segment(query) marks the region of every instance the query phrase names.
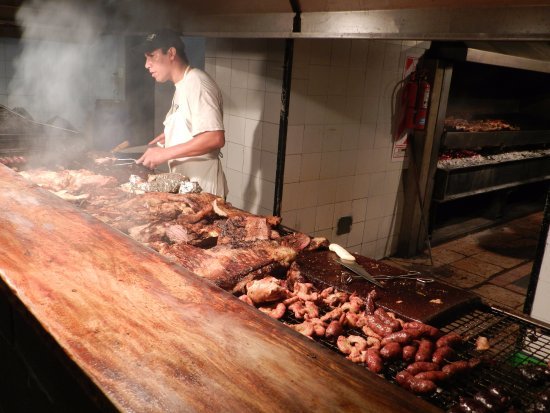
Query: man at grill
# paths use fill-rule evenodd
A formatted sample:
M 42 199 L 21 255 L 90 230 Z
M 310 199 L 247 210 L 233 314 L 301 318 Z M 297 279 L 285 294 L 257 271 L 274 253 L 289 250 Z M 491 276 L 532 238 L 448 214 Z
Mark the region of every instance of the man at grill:
M 223 121 L 223 107 L 221 91 L 212 78 L 202 70 L 190 66 L 187 59 L 183 42 L 179 34 L 169 29 L 165 29 L 148 34 L 136 50 L 145 54 L 145 67 L 156 81 L 163 83 L 169 81 L 174 83 L 175 89 L 171 107 L 164 121 L 164 131 L 148 143 L 158 145 L 148 148 L 137 162 L 152 169 L 167 161 L 171 172 L 180 173 L 199 183 L 203 191 L 224 197 L 227 195 L 227 184 L 220 160 L 220 149 L 225 145 L 225 135 Z

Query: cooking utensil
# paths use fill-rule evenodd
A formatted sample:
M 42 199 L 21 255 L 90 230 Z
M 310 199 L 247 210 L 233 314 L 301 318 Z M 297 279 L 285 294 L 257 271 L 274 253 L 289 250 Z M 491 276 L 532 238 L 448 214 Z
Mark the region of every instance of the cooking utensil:
M 114 163 L 115 166 L 130 165 L 136 164 L 136 159 L 132 158 L 117 158 Z
M 126 140 L 125 140 L 113 148 L 112 148 L 110 152 L 112 153 L 119 152 L 119 151 L 129 147 L 129 142 Z
M 422 283 L 430 283 L 435 281 L 434 278 L 428 277 L 422 277 L 420 272 L 411 270 L 404 274 L 396 275 L 387 275 L 383 274 L 373 276 L 377 280 L 385 280 L 387 281 L 403 279 L 410 279 L 415 280 Z
M 357 263 L 355 257 L 344 248 L 337 244 L 333 243 L 329 245 L 329 250 L 335 252 L 338 256 L 335 261 L 368 281 L 373 284 L 379 287 L 384 288 L 384 286 L 379 282 L 361 266 Z

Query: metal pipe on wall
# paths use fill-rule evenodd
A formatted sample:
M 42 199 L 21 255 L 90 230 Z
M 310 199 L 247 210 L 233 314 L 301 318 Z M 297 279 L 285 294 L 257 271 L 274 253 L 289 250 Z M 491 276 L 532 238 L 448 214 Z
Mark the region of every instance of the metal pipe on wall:
M 281 101 L 280 121 L 279 126 L 277 161 L 276 167 L 273 215 L 280 216 L 282 203 L 284 184 L 284 177 L 286 150 L 286 146 L 288 126 L 288 119 L 290 99 L 292 71 L 292 66 L 294 46 L 294 39 L 290 38 L 285 40 L 285 47 Z M 290 0 L 292 8 L 295 13 L 293 21 L 293 33 L 299 33 L 301 29 L 301 15 L 298 0 Z

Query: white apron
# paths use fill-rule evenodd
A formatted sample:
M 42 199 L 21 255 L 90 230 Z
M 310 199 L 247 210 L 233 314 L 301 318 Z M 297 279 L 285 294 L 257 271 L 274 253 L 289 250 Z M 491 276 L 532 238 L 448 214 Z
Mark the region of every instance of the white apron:
M 175 159 L 168 162 L 170 171 L 180 173 L 186 176 L 192 181 L 197 181 L 204 192 L 211 193 L 225 198 L 227 194 L 227 185 L 220 159 L 220 150 L 217 149 L 209 153 L 199 156 L 187 157 Z M 191 105 L 195 102 L 189 102 L 185 94 L 185 88 L 195 86 L 184 83 L 188 80 L 189 67 L 188 67 L 182 80 L 176 84 L 176 89 L 172 106 L 166 117 L 164 122 L 165 146 L 168 147 L 187 142 L 193 139 L 191 123 L 192 118 Z M 209 94 L 201 94 L 201 98 L 207 101 L 201 103 L 211 105 L 206 108 L 213 107 L 216 103 L 208 100 Z M 193 74 L 204 74 L 199 71 Z M 195 114 L 192 116 L 201 116 Z

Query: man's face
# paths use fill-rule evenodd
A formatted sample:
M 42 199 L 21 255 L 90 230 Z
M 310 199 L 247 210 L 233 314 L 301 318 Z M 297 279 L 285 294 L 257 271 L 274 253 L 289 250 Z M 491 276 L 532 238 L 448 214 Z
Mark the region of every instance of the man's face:
M 145 53 L 145 68 L 148 69 L 153 78 L 158 82 L 163 83 L 170 79 L 171 57 L 170 53 L 171 49 L 168 50 L 167 53 L 163 53 L 162 49 L 157 49 L 151 52 Z

